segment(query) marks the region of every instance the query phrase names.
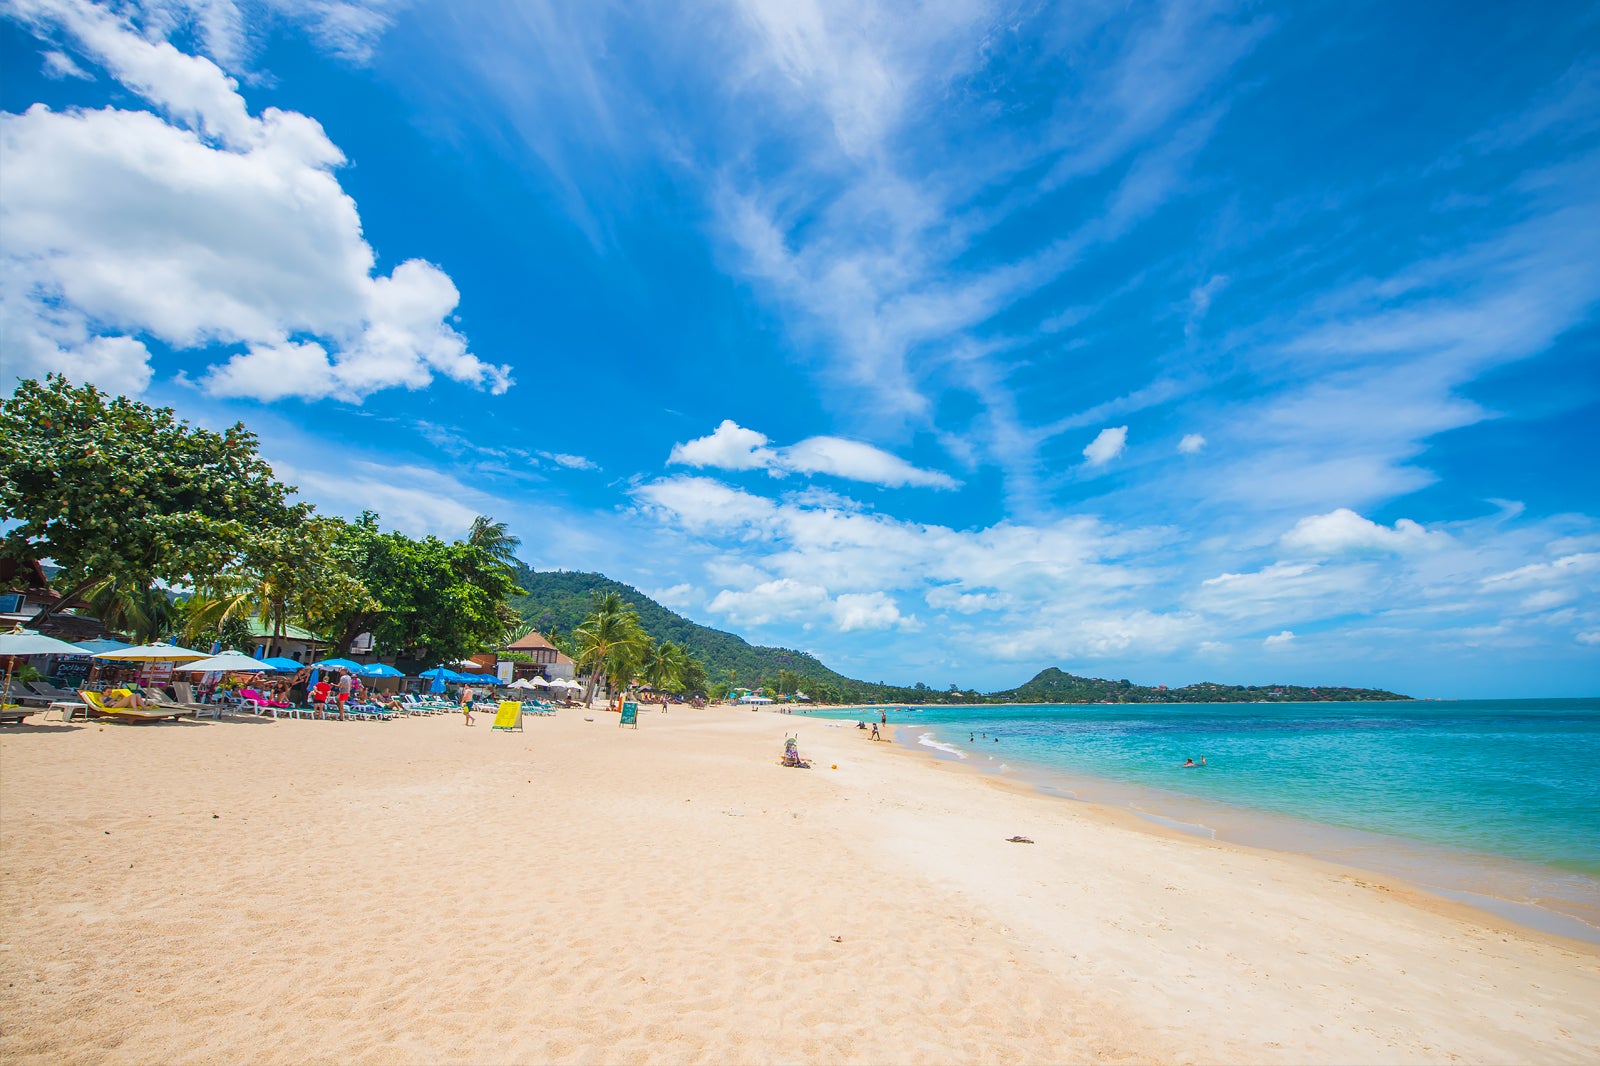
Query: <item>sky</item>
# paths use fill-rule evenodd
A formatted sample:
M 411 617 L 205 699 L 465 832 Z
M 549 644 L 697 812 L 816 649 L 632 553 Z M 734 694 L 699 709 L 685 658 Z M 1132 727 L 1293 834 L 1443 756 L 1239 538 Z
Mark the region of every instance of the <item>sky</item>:
M 506 522 L 535 569 L 600 570 L 701 623 L 812 654 L 865 680 L 996 690 L 1050 667 L 1143 683 L 1351 684 L 1440 697 L 1600 694 L 1600 10 L 1591 4 L 1205 3 L 739 0 L 654 4 L 401 0 L 0 0 L 0 380 L 62 372 L 212 427 L 245 421 L 280 476 L 326 513 L 380 512 L 385 527 L 459 538 L 478 513 Z

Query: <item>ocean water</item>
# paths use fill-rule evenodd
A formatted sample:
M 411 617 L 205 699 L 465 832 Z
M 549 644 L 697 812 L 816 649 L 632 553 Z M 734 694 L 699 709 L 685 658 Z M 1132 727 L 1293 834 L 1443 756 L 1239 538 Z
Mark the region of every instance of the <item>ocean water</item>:
M 1421 885 L 1549 930 L 1600 942 L 1600 699 L 1359 703 L 926 707 L 888 709 L 898 740 L 985 770 L 1030 780 L 1048 792 L 1129 807 L 1154 821 L 1235 842 L 1299 851 L 1405 877 Z M 865 718 L 875 710 L 831 712 L 830 717 Z M 1206 765 L 1184 770 L 1187 758 Z

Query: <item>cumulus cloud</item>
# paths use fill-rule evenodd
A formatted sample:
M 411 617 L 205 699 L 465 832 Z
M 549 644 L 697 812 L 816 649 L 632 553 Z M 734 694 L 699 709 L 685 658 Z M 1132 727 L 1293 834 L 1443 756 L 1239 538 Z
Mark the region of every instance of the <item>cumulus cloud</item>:
M 741 426 L 730 419 L 722 422 L 712 434 L 673 445 L 667 464 L 735 470 L 763 469 L 773 476 L 795 473 L 808 475 L 823 474 L 889 487 L 928 487 L 946 489 L 958 487 L 958 482 L 941 472 L 919 468 L 885 451 L 865 443 L 831 436 L 815 436 L 786 447 L 771 447 L 767 435 Z
M 1207 440 L 1203 435 L 1196 433 L 1184 435 L 1178 444 L 1178 451 L 1183 454 L 1197 454 L 1206 446 Z
M 1263 642 L 1265 646 L 1270 648 L 1275 647 L 1282 647 L 1290 644 L 1296 639 L 1294 633 L 1290 630 L 1284 630 L 1276 634 L 1266 637 Z
M 1122 426 L 1102 430 L 1083 450 L 1083 454 L 1091 466 L 1102 466 L 1121 455 L 1125 449 L 1128 427 Z
M 1317 556 L 1367 552 L 1400 553 L 1443 547 L 1452 540 L 1447 533 L 1427 530 L 1417 522 L 1400 518 L 1392 528 L 1376 523 L 1347 508 L 1340 508 L 1328 513 L 1303 518 L 1281 538 L 1282 545 L 1289 550 Z
M 126 21 L 106 9 L 67 0 L 31 0 L 14 6 L 42 35 L 62 32 L 87 56 L 162 114 L 114 108 L 57 112 L 38 104 L 22 114 L 0 114 L 0 154 L 6 159 L 6 180 L 0 186 L 0 226 L 7 234 L 0 274 L 5 348 L 22 353 L 14 373 L 58 371 L 111 388 L 149 382 L 148 354 L 140 338 L 152 337 L 181 352 L 239 344 L 244 350 L 200 373 L 200 385 L 217 395 L 272 399 L 330 394 L 354 401 L 382 388 L 424 388 L 437 374 L 500 393 L 510 385 L 509 368 L 487 365 L 468 351 L 466 339 L 449 324 L 460 295 L 444 271 L 419 259 L 402 262 L 387 276 L 373 274 L 375 254 L 363 237 L 359 213 L 333 173 L 345 158 L 314 119 L 272 107 L 252 116 L 234 81 L 210 60 L 140 36 Z M 121 356 L 118 366 L 75 358 L 92 334 L 121 343 L 98 354 Z

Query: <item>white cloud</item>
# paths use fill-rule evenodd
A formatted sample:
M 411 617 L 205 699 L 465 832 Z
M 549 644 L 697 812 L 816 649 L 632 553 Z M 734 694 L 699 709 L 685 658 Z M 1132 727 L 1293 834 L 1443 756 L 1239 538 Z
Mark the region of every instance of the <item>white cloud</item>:
M 590 471 L 601 469 L 598 464 L 584 456 L 566 453 L 553 453 L 541 451 L 537 455 L 565 468 Z
M 1574 639 L 1579 643 L 1590 646 L 1600 645 L 1600 630 L 1591 630 L 1582 632 L 1576 634 Z
M 1296 638 L 1294 633 L 1289 630 L 1284 630 L 1276 634 L 1266 637 L 1262 643 L 1269 648 L 1285 646 L 1293 642 Z
M 1206 437 L 1196 432 L 1183 436 L 1178 445 L 1178 451 L 1183 454 L 1196 454 L 1203 450 L 1207 443 Z
M 85 71 L 69 56 L 62 52 L 53 50 L 44 53 L 44 72 L 47 77 L 57 80 L 69 78 L 84 80 L 93 80 L 91 75 Z
M 869 593 L 844 593 L 836 598 L 833 609 L 834 622 L 840 631 L 885 629 L 905 622 L 893 599 L 881 591 Z
M 373 276 L 374 252 L 364 239 L 356 206 L 333 175 L 344 158 L 314 119 L 271 107 L 252 117 L 232 80 L 208 59 L 183 54 L 165 41 L 146 41 L 110 11 L 67 0 L 32 0 L 17 7 L 42 33 L 58 27 L 122 83 L 168 115 L 118 109 L 54 112 L 39 104 L 20 115 L 0 114 L 0 154 L 6 159 L 6 180 L 0 184 L 0 224 L 7 236 L 0 273 L 6 348 L 30 353 L 23 370 L 56 369 L 83 380 L 91 371 L 106 388 L 149 376 L 143 346 L 122 345 L 126 368 L 98 368 L 70 358 L 88 330 L 132 342 L 149 335 L 181 351 L 239 344 L 247 349 L 199 376 L 201 385 L 218 395 L 269 398 L 330 393 L 352 401 L 394 385 L 420 389 L 438 374 L 500 393 L 510 384 L 508 369 L 483 364 L 449 323 L 460 296 L 441 269 L 419 260 L 404 261 L 387 276 Z
M 890 487 L 912 486 L 950 489 L 959 485 L 954 479 L 940 472 L 921 469 L 889 453 L 865 443 L 833 437 L 821 436 L 806 439 L 781 451 L 782 461 L 786 468 L 808 474 L 820 473 Z
M 683 609 L 696 605 L 700 599 L 698 591 L 691 584 L 684 582 L 660 590 L 649 592 L 650 597 L 665 606 L 676 609 Z
M 708 466 L 728 470 L 769 469 L 776 460 L 775 454 L 766 447 L 770 440 L 758 431 L 747 429 L 729 419 L 724 421 L 709 435 L 673 445 L 668 460 L 669 465 L 679 464 L 703 468 Z
M 1120 455 L 1125 451 L 1128 426 L 1103 429 L 1083 450 L 1083 454 L 1091 466 L 1103 466 Z
M 781 578 L 741 591 L 724 589 L 713 598 L 707 608 L 737 624 L 757 626 L 804 617 L 814 617 L 825 613 L 830 606 L 826 588 L 791 578 Z
M 1392 528 L 1373 522 L 1346 508 L 1340 508 L 1328 513 L 1303 518 L 1280 539 L 1286 549 L 1316 556 L 1330 556 L 1345 553 L 1379 552 L 1402 553 L 1445 547 L 1450 541 L 1449 535 L 1441 531 L 1431 532 L 1410 519 L 1399 519 Z
M 492 510 L 491 500 L 452 477 L 429 468 L 406 465 L 391 466 L 359 459 L 334 472 L 271 460 L 275 476 L 301 490 L 302 495 L 316 499 L 321 510 L 353 519 L 366 509 L 380 513 L 385 525 L 414 536 L 435 535 L 451 541 L 466 536 L 476 515 Z
M 1600 572 L 1600 553 L 1585 552 L 1568 555 L 1547 563 L 1535 563 L 1485 577 L 1482 581 L 1482 586 L 1517 589 L 1559 581 L 1571 581 L 1582 576 Z
M 740 426 L 732 420 L 724 420 L 711 435 L 673 445 L 667 464 L 735 470 L 761 469 L 776 477 L 792 472 L 809 475 L 824 474 L 889 487 L 912 487 L 955 488 L 959 483 L 941 472 L 922 469 L 872 445 L 830 436 L 811 437 L 787 447 L 769 447 L 770 441 L 765 434 Z

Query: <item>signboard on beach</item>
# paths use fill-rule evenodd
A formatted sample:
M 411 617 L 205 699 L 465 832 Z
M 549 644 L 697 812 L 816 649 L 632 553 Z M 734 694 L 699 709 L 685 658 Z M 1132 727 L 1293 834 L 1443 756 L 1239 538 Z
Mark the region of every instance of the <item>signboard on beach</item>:
M 625 701 L 622 706 L 619 726 L 631 726 L 636 729 L 638 717 L 638 703 L 631 701 Z

